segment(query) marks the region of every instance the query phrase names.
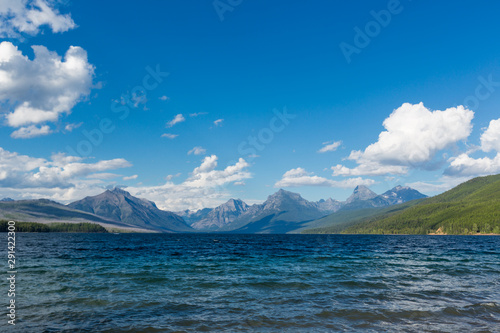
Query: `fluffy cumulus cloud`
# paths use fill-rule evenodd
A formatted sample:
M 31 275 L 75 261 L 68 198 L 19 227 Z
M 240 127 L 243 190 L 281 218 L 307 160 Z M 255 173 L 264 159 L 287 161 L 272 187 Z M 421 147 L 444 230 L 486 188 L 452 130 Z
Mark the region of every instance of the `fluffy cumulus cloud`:
M 349 168 L 345 166 L 339 164 L 335 166 L 331 167 L 334 176 L 359 176 L 363 175 L 370 176 L 380 176 L 390 174 L 405 174 L 408 172 L 409 168 L 405 166 L 389 165 L 382 165 L 375 161 L 366 161 L 362 164 L 361 164 L 354 168 Z
M 445 170 L 444 174 L 448 176 L 463 177 L 470 177 L 500 173 L 500 119 L 491 120 L 487 129 L 482 134 L 480 139 L 481 143 L 480 149 L 485 153 L 496 152 L 496 156 L 491 158 L 487 156 L 479 158 L 473 158 L 467 153 L 460 154 L 459 156 L 451 158 L 449 167 Z
M 481 142 L 481 149 L 486 152 L 495 151 L 500 153 L 500 118 L 495 120 L 491 120 L 487 129 L 483 133 L 480 138 Z
M 38 127 L 34 125 L 31 125 L 26 127 L 22 127 L 11 134 L 12 139 L 13 138 L 19 138 L 24 139 L 47 135 L 51 133 L 52 133 L 52 131 L 48 125 L 45 125 Z
M 445 175 L 454 176 L 474 176 L 489 175 L 493 174 L 500 173 L 500 153 L 496 153 L 496 157 L 492 158 L 487 157 L 479 158 L 473 158 L 468 155 L 464 153 L 452 159 L 450 165 L 445 171 Z
M 109 171 L 131 167 L 131 163 L 121 158 L 97 161 L 91 163 L 80 157 L 70 156 L 63 153 L 53 154 L 49 159 L 32 157 L 0 148 L 0 197 L 12 197 L 18 199 L 31 199 L 46 198 L 66 203 L 103 192 L 106 187 L 116 185 L 116 178 L 127 181 L 137 180 L 139 175 L 124 176 Z M 185 180 L 179 183 L 174 183 L 174 179 L 181 175 L 168 176 L 165 184 L 157 186 L 146 186 L 130 187 L 126 189 L 133 194 L 156 202 L 159 208 L 173 211 L 218 206 L 232 196 L 225 186 L 229 184 L 239 185 L 244 184 L 244 180 L 251 178 L 251 174 L 247 171 L 249 164 L 241 158 L 236 162 L 224 168 L 218 169 L 218 158 L 214 154 L 204 158 L 199 166 L 194 169 Z
M 342 141 L 334 141 L 332 142 L 324 142 L 323 145 L 324 145 L 320 150 L 319 148 L 318 153 L 324 153 L 329 152 L 336 151 L 338 147 L 342 144 Z
M 33 46 L 34 57 L 32 61 L 10 42 L 1 42 L 0 47 L 0 99 L 2 110 L 6 115 L 7 124 L 12 127 L 19 127 L 24 128 L 12 137 L 27 137 L 48 134 L 47 128 L 42 126 L 37 128 L 31 126 L 47 122 L 56 122 L 62 113 L 70 113 L 73 107 L 90 93 L 94 71 L 94 67 L 88 63 L 86 51 L 79 47 L 70 47 L 63 60 L 57 53 L 50 51 L 43 46 Z
M 128 187 L 127 190 L 133 194 L 154 201 L 160 208 L 175 211 L 186 209 L 198 209 L 206 207 L 214 207 L 224 202 L 230 195 L 223 187 L 228 184 L 239 184 L 246 179 L 251 178 L 251 174 L 246 169 L 250 166 L 245 160 L 241 158 L 234 164 L 230 165 L 223 169 L 217 170 L 218 160 L 217 155 L 212 155 L 204 158 L 200 166 L 195 168 L 186 180 L 179 184 L 174 184 L 172 181 L 173 177 L 168 177 L 165 184 L 158 186 Z
M 0 194 L 7 196 L 16 196 L 20 198 L 40 198 L 44 197 L 62 201 L 79 199 L 86 195 L 96 194 L 102 191 L 103 179 L 108 179 L 119 176 L 105 172 L 132 166 L 129 162 L 121 158 L 99 161 L 92 163 L 86 163 L 81 157 L 69 156 L 61 153 L 52 155 L 51 159 L 37 158 L 8 151 L 0 147 Z
M 364 179 L 360 177 L 355 178 L 351 178 L 340 180 L 333 180 L 322 177 L 316 176 L 312 173 L 307 172 L 304 168 L 297 168 L 287 171 L 282 177 L 282 179 L 275 183 L 275 187 L 291 187 L 314 186 L 321 186 L 339 188 L 353 188 L 359 185 L 364 185 L 368 186 L 373 185 L 376 181 L 369 179 Z
M 423 103 L 412 105 L 414 104 L 405 103 L 391 114 L 383 123 L 385 131 L 381 132 L 377 142 L 370 145 L 363 151 L 352 151 L 348 159 L 356 162 L 358 166 L 354 168 L 349 168 L 342 165 L 338 165 L 332 168 L 334 176 L 374 175 L 393 174 L 403 174 L 407 172 L 409 167 L 427 169 L 432 165 L 432 161 L 438 152 L 462 140 L 467 139 L 471 132 L 474 113 L 462 106 L 447 109 L 443 111 L 438 110 L 432 111 L 426 108 Z
M 14 152 L 10 152 L 0 148 L 0 186 L 12 188 L 29 188 L 50 187 L 67 188 L 75 185 L 81 177 L 85 177 L 95 173 L 132 166 L 129 162 L 123 159 L 116 159 L 99 161 L 95 163 L 84 163 L 82 158 L 78 157 L 67 156 L 63 154 L 56 154 L 49 160 L 22 155 Z
M 0 3 L 0 37 L 4 38 L 13 37 L 18 37 L 23 33 L 34 35 L 39 33 L 41 27 L 48 26 L 54 33 L 64 32 L 76 27 L 75 23 L 68 14 L 62 14 L 54 7 L 55 1 L 41 0 L 2 0 Z

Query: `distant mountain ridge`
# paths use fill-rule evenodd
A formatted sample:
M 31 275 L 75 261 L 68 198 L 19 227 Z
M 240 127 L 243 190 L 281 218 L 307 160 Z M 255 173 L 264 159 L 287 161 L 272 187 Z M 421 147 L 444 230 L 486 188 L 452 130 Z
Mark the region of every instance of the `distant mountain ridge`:
M 244 202 L 240 199 L 230 199 L 225 203 L 211 210 L 202 218 L 198 221 L 190 225 L 195 229 L 207 231 L 216 230 L 221 228 L 231 223 L 248 210 L 249 206 Z
M 322 199 L 316 202 L 318 209 L 326 213 L 330 213 L 338 211 L 343 205 L 343 203 L 337 200 L 332 199 L 332 198 L 325 199 L 327 200 Z
M 11 220 L 22 222 L 33 222 L 46 223 L 53 222 L 76 223 L 96 223 L 109 228 L 118 228 L 124 230 L 139 232 L 145 232 L 146 230 L 121 222 L 93 214 L 88 212 L 77 210 L 51 200 L 45 199 L 37 199 L 35 200 L 14 200 L 0 201 L 0 219 Z
M 306 200 L 299 194 L 281 189 L 271 195 L 261 204 L 248 205 L 240 199 L 231 199 L 216 208 L 207 208 L 196 211 L 184 211 L 175 213 L 158 209 L 154 202 L 132 196 L 129 192 L 119 188 L 108 190 L 98 195 L 87 197 L 64 206 L 46 199 L 41 199 L 38 203 L 56 206 L 53 211 L 52 218 L 57 220 L 57 214 L 69 214 L 63 209 L 73 211 L 73 215 L 88 213 L 88 217 L 98 218 L 132 227 L 163 232 L 191 232 L 195 231 L 208 232 L 269 233 L 286 233 L 305 227 L 312 221 L 336 212 L 347 211 L 355 211 L 369 208 L 384 207 L 424 197 L 426 196 L 415 190 L 408 187 L 398 186 L 382 194 L 378 195 L 366 187 L 360 185 L 355 188 L 352 194 L 344 203 L 331 198 L 314 202 Z M 2 213 L 2 207 L 7 207 L 8 203 L 18 204 L 10 199 L 0 200 L 0 217 Z M 24 215 L 36 220 L 35 215 Z
M 134 197 L 130 193 L 119 188 L 115 188 L 112 190 L 108 190 L 96 196 L 87 197 L 83 199 L 69 204 L 68 207 L 91 213 L 97 215 L 146 229 L 157 230 L 165 232 L 188 232 L 193 230 L 180 216 L 174 213 L 158 209 L 154 202 Z
M 188 209 L 186 210 L 176 212 L 174 213 L 182 217 L 188 225 L 191 225 L 199 221 L 207 216 L 213 209 L 214 208 L 204 208 L 196 211 L 192 211 Z
M 380 195 L 378 195 L 365 186 L 357 186 L 351 196 L 347 199 L 345 204 L 339 209 L 343 211 L 350 210 L 357 210 L 371 208 L 384 207 L 402 203 L 417 199 L 427 198 L 427 196 L 409 187 L 404 187 L 399 185 L 387 191 Z
M 196 211 L 187 210 L 179 213 L 193 228 L 200 231 L 237 232 L 247 233 L 262 232 L 276 233 L 287 232 L 298 229 L 308 221 L 312 221 L 338 211 L 359 210 L 369 208 L 390 206 L 395 204 L 426 197 L 426 196 L 415 190 L 408 187 L 397 186 L 383 194 L 378 195 L 365 186 L 361 185 L 355 188 L 351 196 L 344 202 L 330 198 L 313 202 L 302 198 L 300 194 L 281 189 L 267 198 L 265 202 L 249 206 L 240 199 L 231 199 L 227 202 L 215 208 L 207 208 Z
M 292 229 L 297 228 L 298 224 L 304 221 L 318 218 L 325 215 L 324 211 L 320 210 L 316 203 L 307 201 L 298 194 L 281 189 L 269 196 L 264 203 L 250 206 L 246 212 L 230 224 L 224 227 L 221 231 L 228 231 L 244 233 L 280 233 L 287 232 Z

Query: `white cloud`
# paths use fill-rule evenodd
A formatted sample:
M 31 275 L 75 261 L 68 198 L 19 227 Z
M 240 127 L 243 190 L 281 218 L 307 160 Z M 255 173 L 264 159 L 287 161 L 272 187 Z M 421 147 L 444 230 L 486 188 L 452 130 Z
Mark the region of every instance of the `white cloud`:
M 161 137 L 164 137 L 170 139 L 174 139 L 179 136 L 178 134 L 164 133 L 166 134 L 162 134 Z
M 500 119 L 491 120 L 487 129 L 482 134 L 480 138 L 481 143 L 480 147 L 475 146 L 468 151 L 448 160 L 450 163 L 444 172 L 444 176 L 457 177 L 472 177 L 488 175 L 500 173 Z M 491 152 L 497 152 L 495 157 L 490 157 L 486 156 L 481 158 L 474 158 L 470 156 L 471 154 L 478 153 L 479 149 L 486 153 Z
M 123 177 L 124 182 L 125 181 L 132 180 L 134 180 L 138 178 L 138 175 L 131 175 L 133 176 L 129 176 Z
M 481 142 L 481 149 L 486 152 L 495 151 L 500 152 L 500 119 L 490 120 L 489 126 L 483 133 L 480 138 Z
M 359 185 L 363 185 L 368 186 L 373 185 L 376 181 L 369 179 L 364 179 L 360 177 L 356 178 L 343 179 L 338 181 L 316 176 L 302 168 L 297 168 L 287 171 L 282 177 L 282 179 L 275 183 L 274 187 L 291 187 L 314 186 L 319 186 L 339 188 L 353 188 Z
M 359 176 L 363 175 L 372 176 L 379 176 L 389 174 L 406 174 L 410 168 L 404 166 L 390 165 L 382 165 L 376 162 L 369 162 L 367 161 L 362 164 L 354 168 L 349 168 L 339 164 L 330 168 L 333 170 L 333 176 Z
M 70 113 L 73 107 L 90 93 L 94 71 L 94 67 L 88 63 L 86 51 L 79 47 L 71 46 L 63 59 L 43 46 L 33 46 L 34 54 L 34 59 L 30 60 L 25 56 L 11 42 L 1 42 L 0 47 L 0 100 L 9 112 L 6 116 L 8 125 L 12 127 L 19 127 L 47 122 L 56 122 L 62 113 Z
M 38 127 L 34 125 L 31 125 L 27 127 L 22 127 L 11 134 L 12 139 L 13 138 L 22 138 L 20 139 L 32 138 L 47 135 L 53 132 L 51 130 L 48 125 L 44 125 L 40 127 Z
M 222 126 L 223 121 L 225 120 L 223 119 L 218 119 L 213 122 L 216 127 L 221 126 Z
M 383 123 L 386 130 L 380 133 L 378 141 L 370 145 L 363 151 L 352 151 L 348 159 L 356 162 L 358 166 L 352 169 L 339 165 L 333 167 L 334 175 L 368 175 L 399 174 L 406 173 L 409 167 L 429 169 L 432 161 L 438 152 L 459 141 L 467 139 L 471 132 L 474 113 L 462 106 L 447 109 L 443 111 L 432 111 L 426 108 L 422 103 L 414 105 L 405 103 L 391 114 Z
M 188 116 L 193 117 L 197 117 L 201 115 L 205 115 L 209 113 L 205 112 L 199 112 L 197 113 L 192 113 Z
M 116 159 L 99 161 L 92 163 L 85 163 L 83 158 L 75 156 L 68 156 L 63 153 L 53 154 L 49 159 L 33 157 L 5 150 L 0 147 L 0 197 L 12 197 L 18 199 L 34 199 L 45 198 L 66 203 L 88 196 L 102 193 L 108 183 L 107 180 L 121 176 L 106 171 L 129 167 L 132 165 L 124 159 Z
M 181 173 L 178 173 L 174 175 L 168 175 L 164 178 L 168 181 L 169 181 L 173 179 L 173 178 L 180 177 L 181 175 Z
M 471 157 L 465 153 L 451 159 L 451 163 L 444 173 L 445 175 L 454 176 L 475 176 L 488 175 L 500 173 L 500 152 L 493 158 L 485 157 L 476 159 Z
M 181 114 L 177 114 L 172 120 L 167 123 L 166 127 L 169 128 L 174 126 L 175 124 L 180 123 L 185 121 L 185 119 L 183 115 Z
M 146 93 L 144 90 L 141 94 L 134 92 L 131 97 L 131 101 L 132 101 L 135 108 L 142 104 L 142 105 L 146 104 L 148 100 L 147 101 Z M 144 110 L 149 110 L 145 105 Z
M 202 155 L 206 153 L 206 149 L 203 148 L 199 146 L 198 146 L 196 147 L 195 147 L 189 151 L 188 152 L 187 154 L 190 155 L 192 154 L 197 155 Z
M 342 144 L 342 141 L 335 141 L 331 142 L 326 142 L 322 144 L 324 145 L 319 151 L 318 149 L 318 153 L 322 153 L 336 151 L 338 147 Z
M 65 126 L 65 130 L 68 132 L 72 132 L 73 130 L 79 128 L 82 124 L 83 126 L 83 122 L 79 122 L 81 123 L 72 123 L 68 124 Z
M 42 26 L 48 25 L 52 31 L 56 33 L 67 31 L 76 27 L 74 22 L 69 15 L 60 14 L 58 10 L 54 7 L 54 1 L 40 0 L 2 0 L 0 3 L 0 37 L 4 38 L 15 37 L 19 37 L 19 33 L 26 33 L 32 35 L 36 35 Z
M 105 171 L 123 168 L 132 166 L 129 162 L 121 158 L 110 160 L 104 160 L 93 163 L 83 163 L 83 158 L 72 156 L 67 156 L 61 153 L 53 155 L 50 160 L 39 158 L 34 158 L 29 156 L 7 151 L 0 147 L 0 187 L 16 189 L 55 188 L 69 188 L 85 182 L 81 177 L 87 177 L 93 174 Z
M 168 96 L 164 95 L 158 98 L 161 100 L 164 101 L 170 100 L 170 98 Z
M 85 178 L 94 179 L 105 180 L 112 179 L 120 177 L 120 175 L 111 173 L 96 173 L 94 174 L 89 175 Z
M 224 202 L 230 197 L 230 193 L 221 187 L 227 184 L 241 182 L 245 179 L 251 178 L 251 174 L 246 169 L 250 166 L 242 157 L 234 165 L 230 165 L 221 170 L 216 170 L 217 164 L 217 156 L 213 155 L 205 157 L 201 165 L 193 170 L 189 177 L 183 182 L 179 184 L 173 184 L 170 177 L 165 184 L 158 186 L 128 187 L 127 190 L 137 196 L 146 198 L 155 202 L 159 208 L 173 211 L 177 211 L 185 209 L 198 209 L 208 207 L 214 207 Z
M 422 181 L 407 183 L 404 185 L 415 189 L 422 193 L 427 193 L 425 194 L 434 193 L 441 193 L 445 191 L 449 190 L 466 181 L 474 177 L 456 177 L 442 176 L 439 180 L 435 181 Z

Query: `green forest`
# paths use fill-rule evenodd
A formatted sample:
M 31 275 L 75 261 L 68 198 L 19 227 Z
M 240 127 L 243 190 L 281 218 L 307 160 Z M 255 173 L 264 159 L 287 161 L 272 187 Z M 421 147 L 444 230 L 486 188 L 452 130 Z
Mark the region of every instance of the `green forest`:
M 500 175 L 474 178 L 446 192 L 431 198 L 412 201 L 402 204 L 382 209 L 373 209 L 369 216 L 361 216 L 353 213 L 352 216 L 343 216 L 336 213 L 322 219 L 326 224 L 320 227 L 305 230 L 301 233 L 333 233 L 356 234 L 438 234 L 461 235 L 492 234 L 500 234 Z
M 462 184 L 440 195 L 426 199 L 413 206 L 393 214 L 381 215 L 366 219 L 362 222 L 344 229 L 341 233 L 386 234 L 423 234 L 436 233 L 439 229 L 439 233 L 459 235 L 484 234 L 500 234 L 500 175 L 475 178 Z
M 100 225 L 92 223 L 63 223 L 59 222 L 51 223 L 43 224 L 45 223 L 27 222 L 15 222 L 15 232 L 55 232 L 78 233 L 105 233 L 108 231 Z M 0 221 L 0 232 L 8 232 L 8 221 Z

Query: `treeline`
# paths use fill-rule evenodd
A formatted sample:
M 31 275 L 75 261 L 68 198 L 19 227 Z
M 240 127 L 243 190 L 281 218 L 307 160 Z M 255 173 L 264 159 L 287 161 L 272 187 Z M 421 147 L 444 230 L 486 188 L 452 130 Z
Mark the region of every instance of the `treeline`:
M 341 231 L 345 233 L 380 234 L 424 234 L 435 233 L 439 228 L 442 233 L 458 235 L 489 234 L 489 233 L 500 234 L 500 200 L 494 198 L 490 198 L 482 202 L 472 202 L 464 201 L 456 203 L 431 203 L 410 208 L 398 214 L 381 218 L 375 218 L 347 228 Z
M 414 204 L 408 203 L 377 212 L 367 217 L 318 229 L 308 230 L 304 232 L 325 233 L 368 234 L 436 234 L 463 235 L 492 234 L 500 234 L 500 175 L 479 177 L 466 182 L 444 193 L 434 197 L 418 201 Z
M 15 222 L 15 232 L 51 232 L 84 233 L 105 233 L 108 231 L 100 225 L 92 223 L 48 223 L 48 224 L 32 222 Z M 8 232 L 8 221 L 0 221 L 0 232 Z

